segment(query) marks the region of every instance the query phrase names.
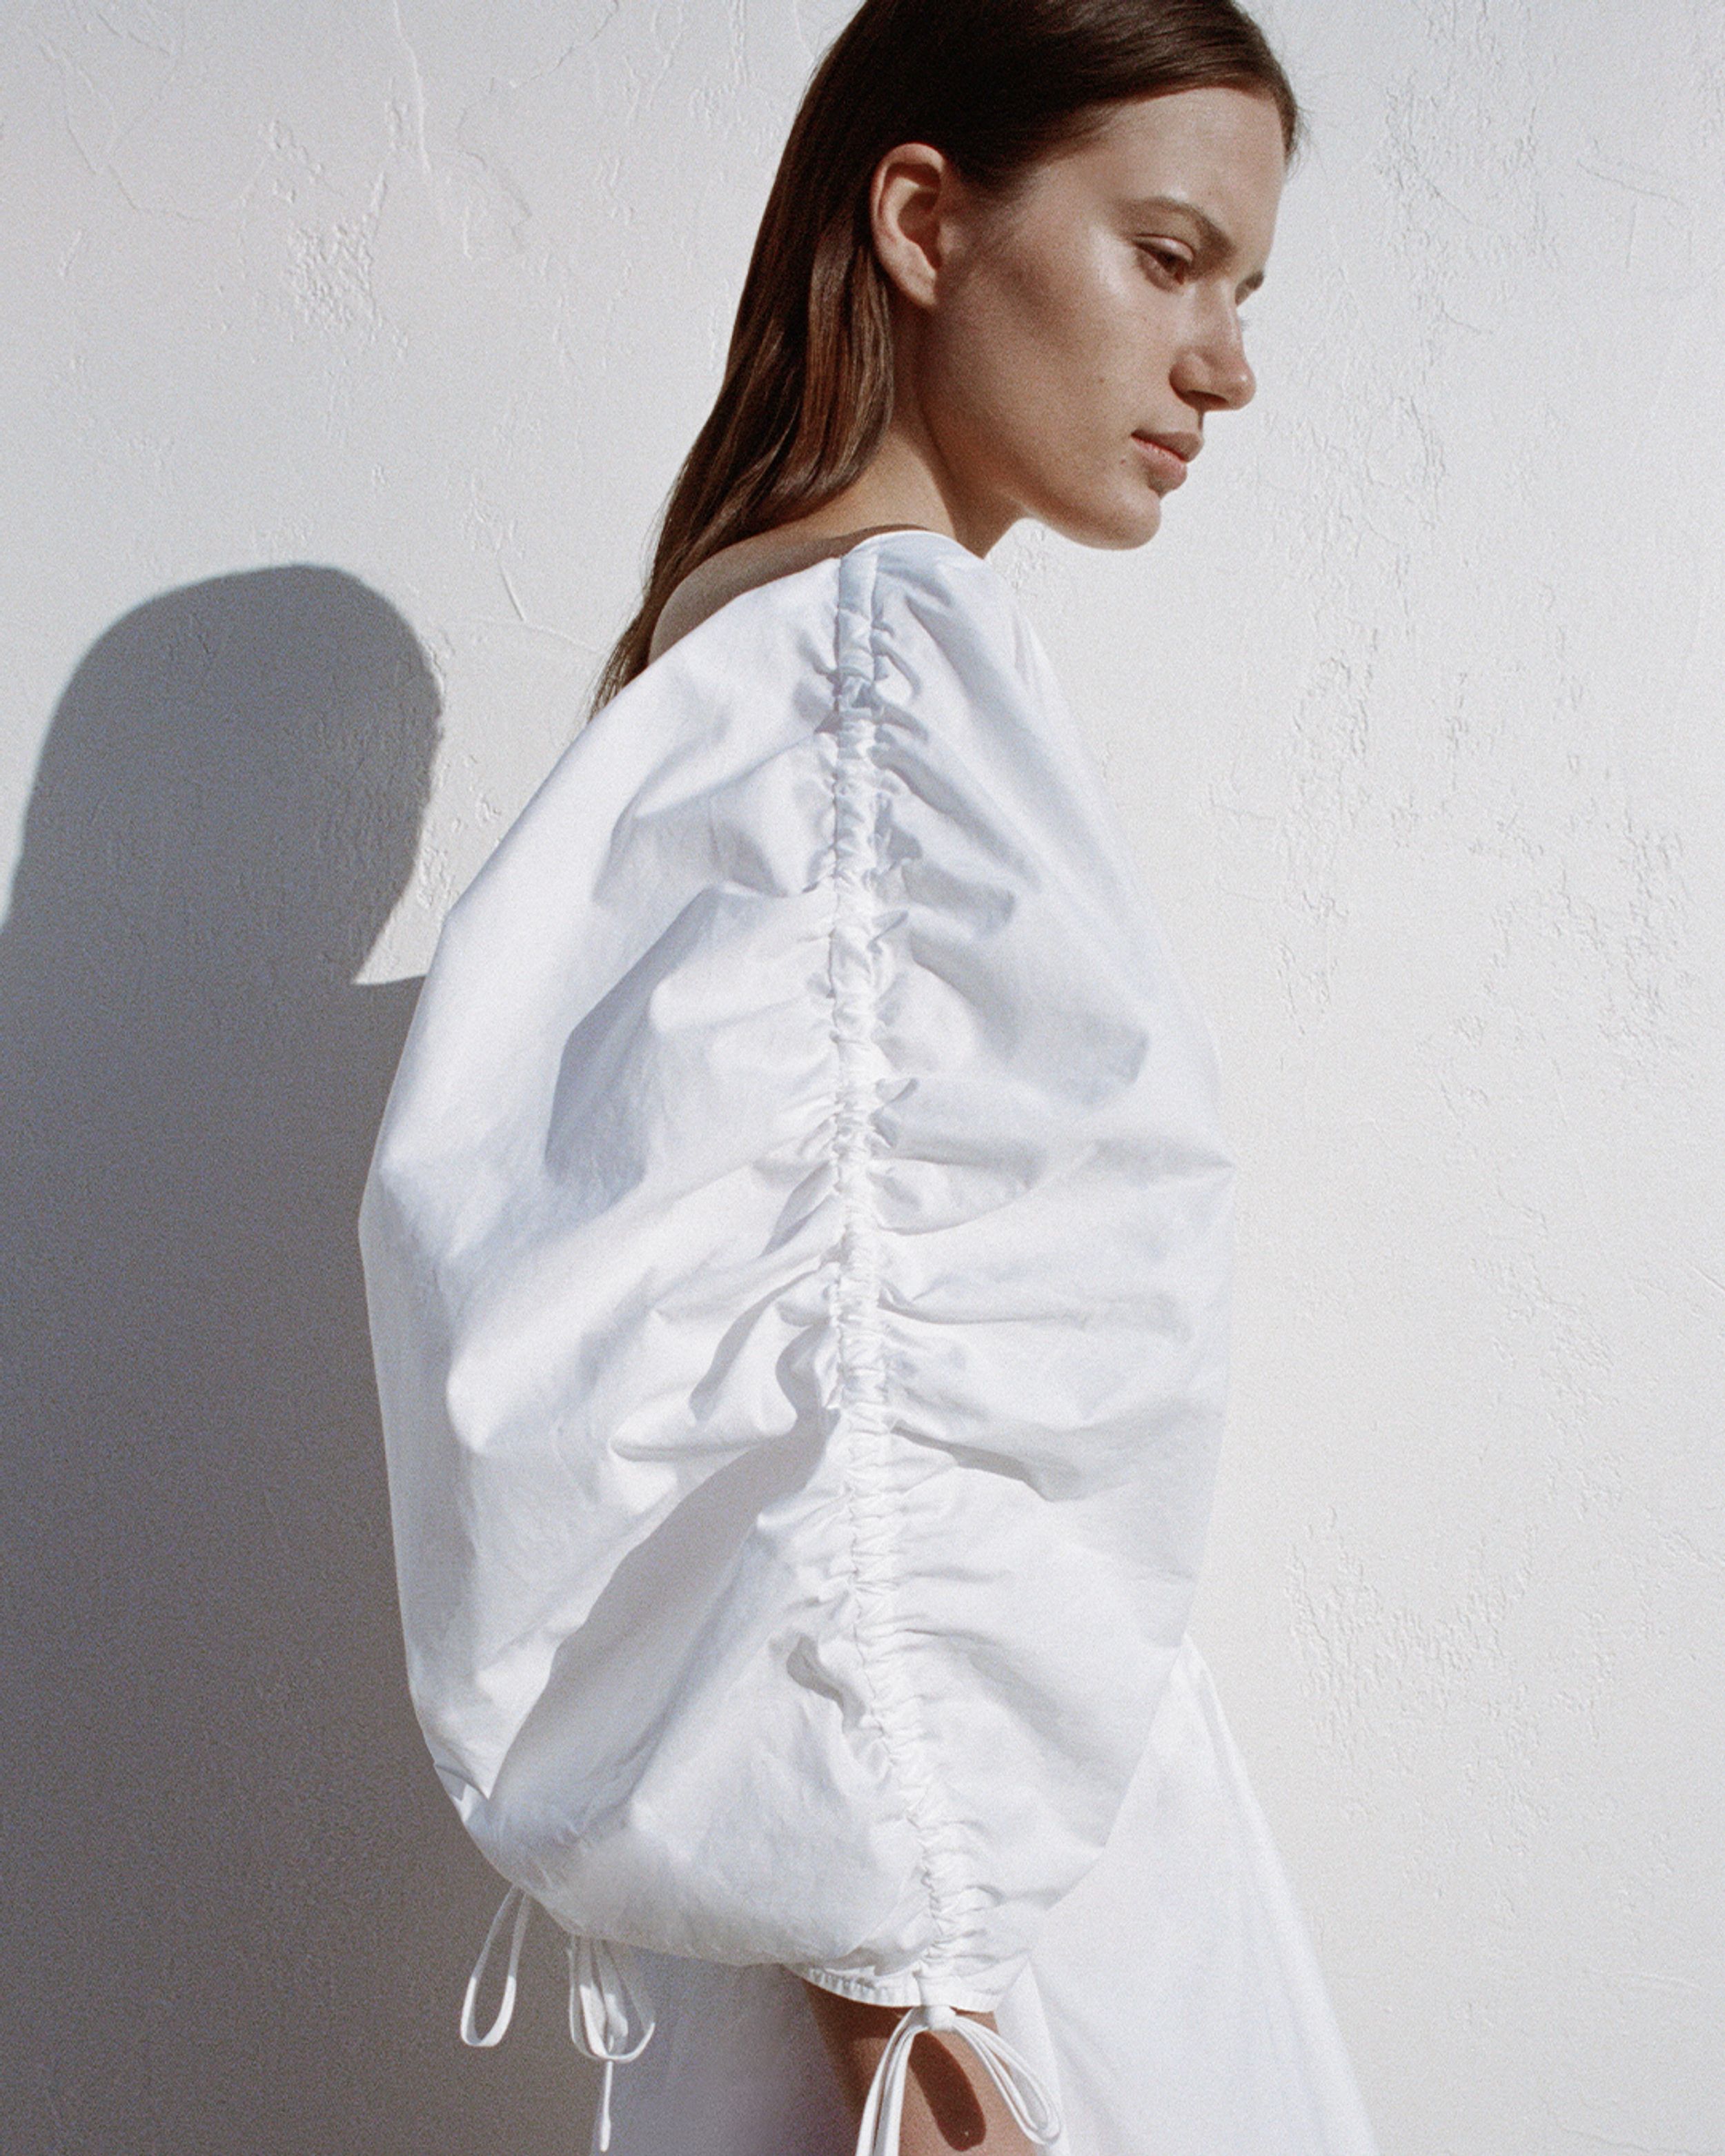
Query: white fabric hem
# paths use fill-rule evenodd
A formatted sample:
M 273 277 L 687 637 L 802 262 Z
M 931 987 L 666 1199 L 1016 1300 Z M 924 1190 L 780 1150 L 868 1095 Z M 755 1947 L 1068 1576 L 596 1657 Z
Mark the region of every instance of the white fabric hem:
M 790 1973 L 815 1987 L 864 2004 L 873 2004 L 899 2010 L 925 2005 L 948 2006 L 960 2012 L 991 2013 L 999 2006 L 1000 1994 L 939 1977 L 910 1974 L 874 1980 L 814 1968 L 795 1967 Z

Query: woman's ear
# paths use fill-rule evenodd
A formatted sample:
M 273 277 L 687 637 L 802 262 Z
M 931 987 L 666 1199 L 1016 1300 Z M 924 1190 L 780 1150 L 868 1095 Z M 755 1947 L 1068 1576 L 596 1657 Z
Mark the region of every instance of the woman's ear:
M 932 146 L 913 141 L 897 146 L 881 157 L 872 176 L 870 192 L 871 231 L 876 254 L 892 284 L 911 303 L 927 309 L 935 304 L 942 271 L 950 257 L 963 182 L 950 159 Z

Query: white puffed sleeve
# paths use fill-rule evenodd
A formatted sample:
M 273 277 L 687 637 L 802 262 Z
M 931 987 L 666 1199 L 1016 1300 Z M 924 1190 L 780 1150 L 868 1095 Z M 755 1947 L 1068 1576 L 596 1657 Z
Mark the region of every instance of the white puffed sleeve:
M 988 2009 L 1014 1979 L 1043 1916 L 1100 1855 L 1182 1640 L 1207 1517 L 1224 1385 L 1230 1162 L 1216 1132 L 1214 1060 L 1034 634 L 999 573 L 942 534 L 890 533 L 732 602 L 625 688 L 567 751 L 446 921 L 379 1135 L 361 1219 L 412 1694 L 441 1779 L 482 1851 L 573 1933 L 719 1962 L 782 1964 L 834 1990 L 891 2005 Z

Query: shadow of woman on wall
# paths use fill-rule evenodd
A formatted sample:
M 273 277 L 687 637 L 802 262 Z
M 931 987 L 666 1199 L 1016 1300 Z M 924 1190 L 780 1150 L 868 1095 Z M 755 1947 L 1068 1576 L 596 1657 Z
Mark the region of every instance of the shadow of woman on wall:
M 80 664 L 54 715 L 30 806 L 0 953 L 0 1676 L 9 1974 L 4 2047 L 9 2144 L 23 2152 L 208 2152 L 208 2156 L 398 2156 L 574 2146 L 575 2061 L 555 2032 L 556 1974 L 547 1949 L 513 2059 L 463 2052 L 454 2034 L 462 1980 L 498 1891 L 439 1788 L 407 1701 L 356 1224 L 363 1174 L 418 984 L 353 983 L 412 870 L 439 732 L 437 684 L 413 634 L 386 601 L 341 572 L 299 566 L 220 578 L 156 598 L 116 624 Z

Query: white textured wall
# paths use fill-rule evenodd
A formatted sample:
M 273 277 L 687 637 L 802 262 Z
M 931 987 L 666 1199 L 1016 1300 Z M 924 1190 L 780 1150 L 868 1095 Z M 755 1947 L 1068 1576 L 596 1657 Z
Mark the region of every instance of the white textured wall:
M 0 951 L 6 1640 L 8 2132 L 21 2156 L 564 2151 L 591 2092 L 557 2038 L 549 1952 L 519 2037 L 497 2056 L 459 2053 L 451 2018 L 492 1888 L 433 1780 L 404 1705 L 351 1218 L 372 1124 L 435 923 L 559 749 L 635 587 L 648 522 L 706 405 L 769 172 L 809 66 L 846 10 L 833 0 L 13 1 L 0 18 L 0 266 L 5 282 L 0 830 L 19 865 Z M 1224 1053 L 1243 1188 L 1235 1410 L 1199 1630 L 1314 1926 L 1387 2156 L 1719 2156 L 1725 2148 L 1721 1422 L 1725 1215 L 1720 1109 L 1725 528 L 1725 10 L 1702 0 L 1281 0 L 1269 10 L 1316 126 L 1250 332 L 1261 395 L 1214 441 L 1149 550 L 1094 556 L 1027 530 L 1001 548 L 1091 732 Z

